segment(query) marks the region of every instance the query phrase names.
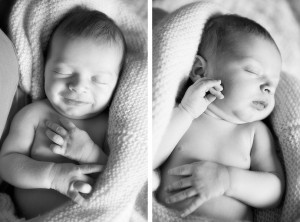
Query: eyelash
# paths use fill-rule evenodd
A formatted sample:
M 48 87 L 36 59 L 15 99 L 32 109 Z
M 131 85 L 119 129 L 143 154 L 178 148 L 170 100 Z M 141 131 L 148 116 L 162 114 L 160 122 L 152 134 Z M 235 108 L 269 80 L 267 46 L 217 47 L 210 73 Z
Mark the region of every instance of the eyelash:
M 245 69 L 245 71 L 246 71 L 254 75 L 255 75 L 259 76 L 260 74 L 256 71 L 254 71 L 250 69 Z
M 92 81 L 98 84 L 107 85 L 108 85 L 107 81 L 99 80 L 95 79 L 97 78 L 92 78 Z
M 71 75 L 71 73 L 64 73 L 56 71 L 53 72 L 60 75 Z

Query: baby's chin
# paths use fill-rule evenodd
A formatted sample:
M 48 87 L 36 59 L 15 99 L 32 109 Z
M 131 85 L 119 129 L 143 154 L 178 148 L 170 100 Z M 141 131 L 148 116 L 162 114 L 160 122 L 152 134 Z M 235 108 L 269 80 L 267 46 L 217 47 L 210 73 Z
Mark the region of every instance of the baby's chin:
M 97 116 L 101 111 L 94 112 L 90 111 L 91 112 L 85 111 L 81 111 L 77 109 L 77 111 L 75 106 L 73 109 L 69 109 L 69 110 L 62 107 L 58 106 L 54 104 L 52 104 L 52 106 L 57 112 L 63 116 L 68 118 L 71 119 L 88 119 Z
M 210 115 L 228 122 L 235 124 L 242 124 L 249 123 L 257 121 L 260 121 L 266 118 L 270 113 L 256 113 L 256 111 L 250 112 L 249 113 L 243 112 L 240 113 L 236 112 L 229 113 L 224 111 L 218 107 L 213 104 L 210 104 L 206 111 L 206 113 Z
M 95 113 L 82 114 L 79 114 L 75 113 L 77 114 L 62 112 L 58 112 L 65 117 L 69 118 L 70 119 L 88 119 L 96 116 L 100 113 L 99 112 Z

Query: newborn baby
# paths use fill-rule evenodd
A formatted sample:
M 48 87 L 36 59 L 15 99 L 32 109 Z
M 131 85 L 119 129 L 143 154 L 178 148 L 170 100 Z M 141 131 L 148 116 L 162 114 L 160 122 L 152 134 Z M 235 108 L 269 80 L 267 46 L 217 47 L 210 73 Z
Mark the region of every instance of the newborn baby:
M 154 168 L 161 166 L 161 183 L 157 193 L 158 200 L 169 207 L 183 212 L 182 217 L 192 213 L 196 215 L 225 220 L 252 220 L 252 214 L 251 207 L 264 208 L 276 206 L 280 202 L 284 188 L 283 174 L 281 165 L 276 154 L 274 142 L 270 131 L 265 124 L 261 121 L 271 113 L 275 105 L 274 94 L 280 78 L 281 64 L 280 52 L 271 36 L 263 27 L 251 20 L 235 15 L 224 15 L 211 18 L 205 25 L 201 42 L 190 75 L 192 85 L 188 88 L 179 105 L 174 108 L 172 116 L 160 146 L 160 151 L 154 159 Z M 200 162 L 202 171 L 196 172 L 189 172 L 187 164 Z M 200 178 L 191 178 L 195 175 L 206 175 L 212 173 L 209 187 Z
M 44 73 L 45 77 L 45 90 L 47 99 L 33 103 L 23 108 L 15 117 L 11 125 L 10 132 L 1 149 L 0 170 L 2 178 L 15 187 L 14 199 L 20 215 L 28 219 L 49 211 L 66 202 L 70 198 L 77 203 L 86 204 L 85 200 L 79 193 L 90 193 L 93 182 L 92 177 L 85 175 L 102 171 L 101 165 L 106 165 L 107 157 L 102 149 L 105 141 L 108 121 L 108 114 L 107 110 L 117 84 L 125 55 L 125 42 L 122 32 L 113 21 L 101 12 L 78 7 L 71 11 L 58 25 L 51 37 L 47 53 Z

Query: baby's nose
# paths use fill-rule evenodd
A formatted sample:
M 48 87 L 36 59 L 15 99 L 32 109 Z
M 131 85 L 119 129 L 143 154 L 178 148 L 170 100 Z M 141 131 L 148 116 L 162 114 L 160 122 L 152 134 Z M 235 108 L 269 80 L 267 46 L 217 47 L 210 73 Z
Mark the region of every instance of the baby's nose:
M 265 93 L 270 94 L 274 94 L 275 90 L 275 88 L 270 84 L 266 84 L 268 83 L 264 84 L 261 86 L 261 89 L 264 94 Z
M 73 91 L 77 93 L 86 93 L 88 89 L 88 85 L 86 81 L 83 79 L 79 78 L 75 78 L 69 83 L 68 88 L 72 91 Z

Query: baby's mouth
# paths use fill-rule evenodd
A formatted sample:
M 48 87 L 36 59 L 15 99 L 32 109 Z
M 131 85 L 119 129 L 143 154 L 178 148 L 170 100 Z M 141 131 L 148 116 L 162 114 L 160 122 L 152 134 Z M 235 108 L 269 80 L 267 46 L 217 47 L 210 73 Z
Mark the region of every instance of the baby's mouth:
M 69 105 L 85 105 L 89 104 L 89 102 L 85 102 L 87 101 L 77 99 L 69 98 L 64 97 L 64 99 L 63 97 L 65 103 Z
M 260 100 L 261 101 L 253 101 L 252 103 L 255 109 L 259 110 L 260 111 L 265 109 L 266 107 L 267 109 L 268 103 L 268 102 Z

